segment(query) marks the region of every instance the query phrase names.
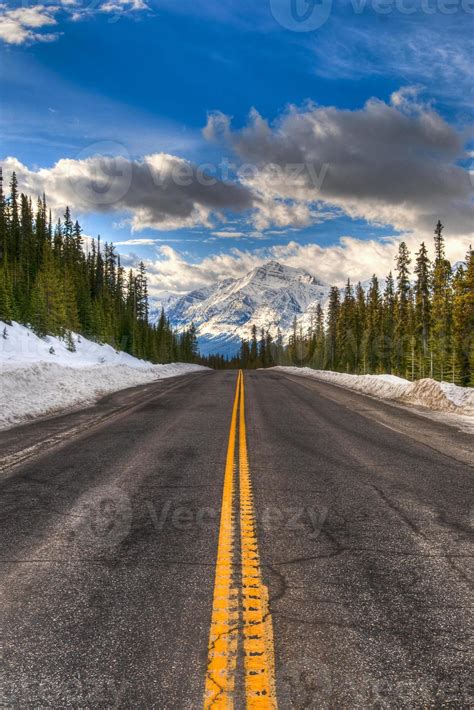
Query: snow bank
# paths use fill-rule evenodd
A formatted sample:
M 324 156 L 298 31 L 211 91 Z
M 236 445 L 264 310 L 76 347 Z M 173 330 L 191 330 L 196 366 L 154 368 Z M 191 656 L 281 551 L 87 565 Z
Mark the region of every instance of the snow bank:
M 0 365 L 17 364 L 30 364 L 41 362 L 64 365 L 76 368 L 86 367 L 99 364 L 119 364 L 134 368 L 150 367 L 149 363 L 117 350 L 108 345 L 103 345 L 87 339 L 79 335 L 73 334 L 75 352 L 69 351 L 66 341 L 50 335 L 44 339 L 37 337 L 32 330 L 18 323 L 8 326 L 0 320 Z M 6 329 L 7 339 L 1 337 L 5 328 Z
M 312 377 L 318 380 L 322 380 L 383 399 L 423 406 L 433 410 L 470 416 L 474 416 L 474 389 L 461 387 L 427 378 L 411 382 L 405 379 L 391 375 L 353 375 L 329 371 L 314 370 L 307 367 L 278 367 L 274 369 L 301 376 Z
M 208 369 L 195 365 L 180 363 L 165 365 L 155 365 L 115 350 L 110 345 L 101 345 L 73 333 L 75 352 L 68 350 L 66 343 L 58 338 L 50 336 L 41 340 L 29 329 L 17 323 L 9 326 L 0 321 L 0 428 L 64 409 L 92 403 L 105 394 L 136 385 L 144 384 L 161 379 Z M 7 337 L 2 337 L 5 328 Z

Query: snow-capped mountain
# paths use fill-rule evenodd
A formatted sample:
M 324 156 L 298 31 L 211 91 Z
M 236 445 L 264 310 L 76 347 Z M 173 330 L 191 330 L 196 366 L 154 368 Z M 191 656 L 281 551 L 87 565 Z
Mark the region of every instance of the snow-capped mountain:
M 318 280 L 304 270 L 285 266 L 275 261 L 271 261 L 254 269 L 242 278 L 225 280 L 208 287 L 194 291 L 173 301 L 168 301 L 167 315 L 177 330 L 193 322 L 197 329 L 199 344 L 202 353 L 219 352 L 230 355 L 237 351 L 242 337 L 249 338 L 253 325 L 267 329 L 274 335 L 279 327 L 284 337 L 288 337 L 295 315 L 304 326 L 309 323 L 319 301 L 324 308 L 329 292 L 329 286 Z

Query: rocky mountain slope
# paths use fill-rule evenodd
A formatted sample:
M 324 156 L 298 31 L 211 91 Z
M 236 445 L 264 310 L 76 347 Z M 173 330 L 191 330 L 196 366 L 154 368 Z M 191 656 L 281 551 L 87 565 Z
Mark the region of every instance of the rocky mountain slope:
M 263 327 L 275 335 L 279 327 L 285 338 L 289 335 L 295 315 L 305 328 L 309 323 L 319 301 L 324 308 L 329 294 L 329 286 L 303 270 L 285 266 L 275 261 L 271 261 L 252 270 L 244 277 L 237 279 L 227 279 L 212 286 L 190 292 L 174 301 L 168 301 L 166 312 L 172 324 L 179 329 L 192 322 L 196 325 L 201 353 L 206 354 L 212 352 L 232 354 L 237 350 L 242 337 L 248 338 L 254 323 L 259 330 Z

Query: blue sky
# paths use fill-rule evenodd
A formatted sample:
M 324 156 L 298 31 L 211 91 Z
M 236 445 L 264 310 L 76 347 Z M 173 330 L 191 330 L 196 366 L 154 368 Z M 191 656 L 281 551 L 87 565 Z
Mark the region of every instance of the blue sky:
M 469 242 L 472 195 L 468 171 L 471 163 L 473 90 L 472 33 L 474 6 L 454 0 L 383 0 L 342 2 L 294 0 L 265 0 L 261 3 L 149 0 L 72 0 L 41 4 L 27 0 L 0 6 L 1 83 L 4 100 L 0 121 L 5 172 L 16 168 L 24 191 L 45 189 L 56 213 L 67 200 L 88 234 L 115 242 L 129 264 L 142 257 L 147 259 L 155 293 L 187 289 L 229 275 L 239 275 L 250 266 L 275 255 L 335 282 L 346 274 L 359 279 L 388 267 L 397 238 L 402 235 L 413 242 L 429 236 L 431 220 L 438 216 L 446 222 L 451 258 L 459 258 Z M 83 179 L 101 178 L 100 155 L 119 157 L 130 185 L 120 186 L 103 205 L 87 199 Z M 318 188 L 304 171 L 293 185 L 269 182 L 266 167 L 307 162 L 318 170 L 329 170 Z M 217 185 L 164 186 L 156 178 L 185 163 L 193 166 L 193 182 L 199 167 L 216 178 Z M 239 174 L 242 164 L 255 166 L 251 179 Z

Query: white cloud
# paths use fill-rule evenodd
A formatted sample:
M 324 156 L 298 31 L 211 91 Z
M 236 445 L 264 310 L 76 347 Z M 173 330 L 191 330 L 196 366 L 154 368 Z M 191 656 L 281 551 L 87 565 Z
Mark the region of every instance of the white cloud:
M 0 4 L 0 39 L 8 44 L 19 45 L 40 41 L 51 41 L 57 38 L 58 33 L 44 33 L 37 31 L 47 27 L 57 25 L 55 15 L 60 8 L 54 6 L 46 7 L 40 4 L 29 7 L 20 7 L 10 10 L 6 4 Z
M 133 12 L 148 10 L 149 6 L 142 0 L 107 0 L 99 7 L 102 12 L 112 13 Z
M 56 15 L 62 10 L 73 21 L 88 19 L 96 12 L 122 14 L 142 12 L 150 9 L 145 0 L 107 0 L 90 4 L 83 8 L 80 0 L 61 0 L 57 5 L 47 5 L 40 4 L 15 8 L 10 8 L 5 4 L 0 4 L 0 39 L 8 44 L 17 45 L 30 44 L 36 42 L 47 42 L 56 40 L 59 36 L 58 32 L 50 33 L 41 31 L 46 27 L 58 25 Z

